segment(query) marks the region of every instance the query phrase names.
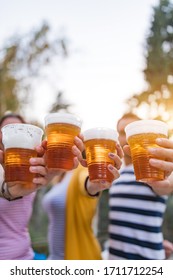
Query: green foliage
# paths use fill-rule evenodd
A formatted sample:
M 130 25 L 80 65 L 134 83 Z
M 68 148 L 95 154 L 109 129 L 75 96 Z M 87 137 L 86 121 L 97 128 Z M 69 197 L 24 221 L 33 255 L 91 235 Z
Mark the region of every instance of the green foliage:
M 138 94 L 134 94 L 128 101 L 129 109 L 137 113 L 139 112 L 142 106 L 147 108 L 146 114 L 148 118 L 149 117 L 161 119 L 167 121 L 171 120 L 172 116 L 173 100 L 173 4 L 168 0 L 160 0 L 159 5 L 153 8 L 153 17 L 151 21 L 151 25 L 149 34 L 146 40 L 146 49 L 145 54 L 146 66 L 144 70 L 144 75 L 147 85 L 147 89 L 142 92 Z
M 45 193 L 49 190 L 49 187 L 45 187 L 37 191 L 35 199 L 33 206 L 33 212 L 30 221 L 29 226 L 29 230 L 31 238 L 32 246 L 34 250 L 40 253 L 45 253 L 47 256 L 48 254 L 48 243 L 47 238 L 48 222 L 48 218 L 46 213 L 43 208 L 42 203 L 43 195 L 44 197 Z
M 59 91 L 57 95 L 56 99 L 54 103 L 51 107 L 50 111 L 51 113 L 61 111 L 59 110 L 63 110 L 68 111 L 68 110 L 71 105 L 71 104 L 66 102 L 65 100 L 64 102 L 63 96 L 63 92 Z
M 173 211 L 173 195 L 170 195 L 168 199 L 167 206 L 166 210 L 164 214 L 164 219 L 163 226 L 162 226 L 164 238 L 171 241 L 172 243 L 173 241 L 173 221 L 172 217 Z
M 39 28 L 32 30 L 28 33 L 19 37 L 16 36 L 9 39 L 5 44 L 0 51 L 0 116 L 2 116 L 6 110 L 14 111 L 20 111 L 21 107 L 30 102 L 29 95 L 31 89 L 31 85 L 34 79 L 38 78 L 40 74 L 44 67 L 50 65 L 53 59 L 55 60 L 61 57 L 66 57 L 68 53 L 66 45 L 66 42 L 64 38 L 59 38 L 51 39 L 50 33 L 50 29 L 49 24 L 43 23 Z
M 97 237 L 103 251 L 105 248 L 105 243 L 108 239 L 109 235 L 108 234 L 109 216 L 108 217 L 109 211 L 109 192 L 110 191 L 107 190 L 103 191 L 99 200 L 98 209 L 98 220 L 97 233 Z
M 166 121 L 170 124 L 170 134 L 172 134 L 172 130 L 173 116 L 172 112 L 173 108 L 173 4 L 168 0 L 160 0 L 159 4 L 153 10 L 153 17 L 151 23 L 150 31 L 148 36 L 146 40 L 146 53 L 145 57 L 146 63 L 146 67 L 143 71 L 147 85 L 147 89 L 142 92 L 138 94 L 134 94 L 128 101 L 129 106 L 129 110 L 137 114 L 141 113 L 140 112 L 141 108 L 147 108 L 144 117 L 155 118 Z M 165 238 L 173 242 L 173 221 L 172 217 L 173 207 L 173 196 L 171 195 L 168 200 L 167 205 L 166 211 L 164 215 L 163 230 L 164 238 Z
M 24 35 L 17 36 L 10 38 L 0 50 L 0 118 L 6 111 L 19 112 L 24 106 L 30 102 L 29 95 L 32 89 L 31 86 L 35 79 L 40 77 L 44 68 L 51 65 L 52 61 L 59 61 L 59 58 L 66 58 L 68 55 L 66 40 L 63 38 L 57 38 L 52 39 L 50 35 L 50 27 L 44 22 L 39 28 L 35 29 Z M 48 187 L 37 192 L 32 215 L 29 225 L 29 230 L 33 248 L 38 252 L 48 254 L 47 234 L 48 220 L 47 216 L 42 207 L 42 198 Z M 56 111 L 62 109 L 67 109 L 70 105 L 63 100 L 63 93 L 58 92 L 55 102 L 50 109 L 50 111 Z M 37 122 L 33 124 L 40 126 Z

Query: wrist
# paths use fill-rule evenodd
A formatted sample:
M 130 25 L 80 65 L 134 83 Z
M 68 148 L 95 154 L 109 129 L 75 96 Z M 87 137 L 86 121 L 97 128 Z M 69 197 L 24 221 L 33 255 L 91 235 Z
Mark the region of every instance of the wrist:
M 94 186 L 90 185 L 92 184 L 89 179 L 89 176 L 87 176 L 87 177 L 84 184 L 85 188 L 86 191 L 89 196 L 93 197 L 97 197 L 99 195 L 99 191 L 97 190 L 95 190 Z
M 10 201 L 22 198 L 23 197 L 16 197 L 14 198 L 10 193 L 6 182 L 4 181 L 3 181 L 0 188 L 0 196 L 5 199 L 9 201 Z

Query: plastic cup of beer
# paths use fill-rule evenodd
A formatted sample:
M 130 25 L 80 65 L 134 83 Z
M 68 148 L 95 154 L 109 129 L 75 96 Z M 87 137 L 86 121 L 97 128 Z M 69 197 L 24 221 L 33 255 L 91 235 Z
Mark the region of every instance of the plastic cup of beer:
M 77 116 L 73 114 L 68 113 L 64 113 L 58 112 L 60 113 L 52 113 L 48 114 L 45 118 L 45 128 L 47 139 L 47 150 L 46 155 L 47 167 L 50 169 L 64 170 L 67 171 L 73 169 L 74 163 L 74 156 L 72 152 L 72 147 L 74 144 L 74 137 L 80 134 L 81 128 L 81 123 L 82 125 L 81 119 Z
M 30 165 L 29 160 L 32 157 L 36 157 L 37 153 L 35 149 L 36 146 L 41 144 L 43 134 L 43 130 L 36 126 L 28 124 L 21 124 L 18 123 L 14 124 L 8 124 L 2 128 L 2 142 L 4 146 L 5 154 L 4 162 L 5 164 L 5 182 L 16 182 L 24 184 L 31 183 L 33 179 L 36 175 L 30 172 L 29 169 Z
M 156 120 L 139 120 L 131 123 L 126 126 L 125 129 L 127 141 L 130 147 L 133 166 L 134 166 L 134 170 L 137 181 L 144 181 L 148 182 L 162 180 L 166 177 L 165 176 L 164 171 L 151 166 L 149 163 L 149 159 L 155 157 L 149 153 L 148 148 L 152 148 L 159 147 L 156 143 L 157 138 L 168 138 L 168 125 L 162 121 Z
M 110 164 L 114 165 L 114 161 L 110 158 L 109 159 L 108 153 L 116 153 L 116 144 L 118 139 L 118 135 L 116 131 L 110 128 L 100 127 L 96 127 L 98 128 L 92 128 L 87 130 L 83 132 L 85 148 L 87 164 L 88 166 L 89 177 L 90 181 L 95 182 L 103 181 L 103 180 L 107 182 L 112 182 L 114 178 L 112 173 L 108 170 L 108 165 Z

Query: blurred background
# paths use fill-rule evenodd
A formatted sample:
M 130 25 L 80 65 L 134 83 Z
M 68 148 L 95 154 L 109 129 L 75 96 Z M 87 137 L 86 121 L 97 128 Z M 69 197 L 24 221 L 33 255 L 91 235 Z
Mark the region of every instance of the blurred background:
M 123 113 L 131 111 L 137 114 L 142 118 L 153 118 L 160 119 L 168 123 L 171 137 L 173 132 L 173 0 L 147 0 L 143 1 L 135 0 L 52 0 L 42 0 L 32 1 L 20 0 L 12 1 L 8 0 L 4 1 L 0 0 L 0 112 L 0 117 L 7 111 L 20 112 L 28 121 L 44 127 L 44 118 L 47 113 L 62 110 L 78 114 L 83 120 L 82 130 L 95 126 L 108 126 L 115 129 L 117 120 Z M 33 245 L 36 251 L 47 253 L 47 219 L 40 202 L 44 194 L 48 189 L 46 188 L 38 192 L 34 208 L 34 213 L 30 225 L 30 229 Z M 170 196 L 168 203 L 163 226 L 164 237 L 173 242 L 173 220 L 172 216 L 173 204 L 172 196 Z M 107 209 L 105 205 L 105 216 Z

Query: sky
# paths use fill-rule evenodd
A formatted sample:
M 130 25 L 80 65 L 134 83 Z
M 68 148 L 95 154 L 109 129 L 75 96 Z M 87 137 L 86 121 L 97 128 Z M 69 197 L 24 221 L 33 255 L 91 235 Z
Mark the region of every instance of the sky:
M 52 30 L 57 31 L 67 37 L 70 43 L 70 47 L 73 51 L 65 61 L 61 61 L 58 69 L 53 69 L 52 78 L 55 82 L 55 88 L 63 91 L 65 100 L 73 104 L 71 112 L 80 116 L 83 122 L 82 126 L 82 130 L 98 126 L 114 128 L 119 117 L 125 112 L 126 106 L 125 100 L 134 94 L 138 93 L 146 87 L 142 71 L 145 65 L 144 54 L 144 50 L 145 40 L 150 28 L 151 18 L 153 12 L 152 7 L 158 4 L 158 0 L 146 0 L 142 1 L 136 0 L 54 0 L 17 0 L 13 1 L 9 0 L 0 0 L 0 43 L 2 46 L 6 39 L 15 34 L 22 34 L 40 26 L 43 21 L 46 21 L 50 26 Z M 47 114 L 54 97 L 52 93 L 53 88 L 43 81 L 37 84 L 35 88 L 33 104 L 27 110 L 26 115 L 31 118 L 35 118 L 43 124 L 45 115 Z

